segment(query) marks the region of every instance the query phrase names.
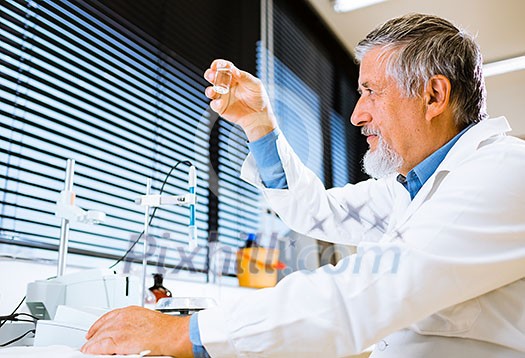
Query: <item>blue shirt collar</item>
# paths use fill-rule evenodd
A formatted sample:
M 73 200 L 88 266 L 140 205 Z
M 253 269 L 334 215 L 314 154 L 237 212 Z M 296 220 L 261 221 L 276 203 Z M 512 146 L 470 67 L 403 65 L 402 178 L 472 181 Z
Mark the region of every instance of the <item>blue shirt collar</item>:
M 416 195 L 427 180 L 431 177 L 454 145 L 465 132 L 473 126 L 473 123 L 459 133 L 448 142 L 436 151 L 426 158 L 409 172 L 408 172 L 406 177 L 400 174 L 398 175 L 397 179 L 408 191 L 412 201 Z

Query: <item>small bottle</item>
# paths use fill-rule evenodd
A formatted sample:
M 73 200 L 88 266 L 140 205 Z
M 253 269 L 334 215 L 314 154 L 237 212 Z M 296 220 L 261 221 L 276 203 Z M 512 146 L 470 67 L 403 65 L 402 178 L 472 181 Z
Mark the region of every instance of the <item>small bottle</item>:
M 257 242 L 257 235 L 253 233 L 249 233 L 245 242 L 244 248 L 258 247 L 259 246 Z
M 159 299 L 167 297 L 172 297 L 171 293 L 168 289 L 163 286 L 163 275 L 159 273 L 155 273 L 157 274 L 153 274 L 154 280 L 154 285 L 148 289 L 155 295 L 156 301 L 157 303 Z
M 243 247 L 240 248 L 237 254 L 237 273 L 240 278 L 241 282 L 243 277 L 247 278 L 254 274 L 258 273 L 260 270 L 259 265 L 257 261 L 257 254 L 259 246 L 257 242 L 257 235 L 254 233 L 248 233 Z
M 225 67 L 221 67 L 216 69 L 216 75 L 213 88 L 215 92 L 219 93 L 220 94 L 227 94 L 229 91 L 232 78 L 232 73 L 230 68 Z

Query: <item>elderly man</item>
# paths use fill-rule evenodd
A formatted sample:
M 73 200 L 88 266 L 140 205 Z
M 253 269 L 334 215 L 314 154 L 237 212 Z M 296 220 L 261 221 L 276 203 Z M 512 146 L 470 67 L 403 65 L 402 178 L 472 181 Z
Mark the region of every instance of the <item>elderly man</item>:
M 261 188 L 270 205 L 292 229 L 323 240 L 357 246 L 357 254 L 344 258 L 335 266 L 322 267 L 314 272 L 297 272 L 286 277 L 275 288 L 257 291 L 242 300 L 203 311 L 191 318 L 174 318 L 138 308 L 118 310 L 103 317 L 91 329 L 83 351 L 93 353 L 124 353 L 150 349 L 155 353 L 180 357 L 196 355 L 219 357 L 249 356 L 280 357 L 342 357 L 356 354 L 376 342 L 373 357 L 525 357 L 525 196 L 522 189 L 525 176 L 525 143 L 505 135 L 509 128 L 505 118 L 487 119 L 480 50 L 471 37 L 444 19 L 427 15 L 413 14 L 391 20 L 375 29 L 357 46 L 356 53 L 361 63 L 359 81 L 360 97 L 351 118 L 352 124 L 361 127 L 370 147 L 363 161 L 365 170 L 374 178 L 358 184 L 326 190 L 316 176 L 301 163 L 279 130 L 267 96 L 259 80 L 224 60 L 215 60 L 204 76 L 212 83 L 218 67 L 229 67 L 233 75 L 231 92 L 222 96 L 209 87 L 206 91 L 213 110 L 242 127 L 248 138 L 251 152 L 241 172 L 245 179 Z

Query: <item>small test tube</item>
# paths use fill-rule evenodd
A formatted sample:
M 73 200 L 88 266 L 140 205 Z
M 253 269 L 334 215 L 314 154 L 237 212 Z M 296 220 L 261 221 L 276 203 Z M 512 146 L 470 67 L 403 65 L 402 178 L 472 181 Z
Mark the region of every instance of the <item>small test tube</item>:
M 213 88 L 215 92 L 219 93 L 220 94 L 227 94 L 229 91 L 232 78 L 232 76 L 231 69 L 226 67 L 220 67 L 222 68 L 217 68 L 216 75 Z

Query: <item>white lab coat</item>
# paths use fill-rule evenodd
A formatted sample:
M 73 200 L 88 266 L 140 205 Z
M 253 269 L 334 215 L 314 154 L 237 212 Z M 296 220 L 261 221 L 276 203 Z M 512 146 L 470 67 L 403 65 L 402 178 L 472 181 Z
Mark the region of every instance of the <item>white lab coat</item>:
M 241 300 L 201 312 L 199 316 L 201 338 L 211 357 L 343 357 L 358 353 L 369 346 L 377 344 L 372 357 L 388 358 L 437 357 L 525 357 L 525 141 L 504 135 L 510 129 L 504 117 L 480 122 L 462 136 L 412 202 L 405 188 L 392 177 L 326 190 L 316 176 L 301 163 L 282 135 L 277 140 L 278 151 L 285 171 L 289 189 L 264 189 L 252 157 L 247 158 L 242 171 L 243 178 L 262 189 L 265 197 L 284 222 L 296 231 L 330 242 L 358 245 L 358 254 L 344 258 L 335 266 L 327 266 L 312 272 L 302 271 L 286 276 L 276 287 L 257 291 Z

